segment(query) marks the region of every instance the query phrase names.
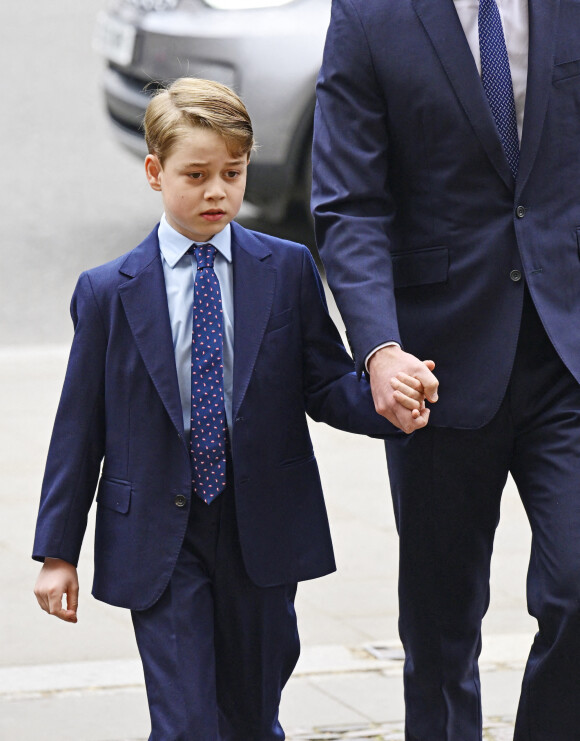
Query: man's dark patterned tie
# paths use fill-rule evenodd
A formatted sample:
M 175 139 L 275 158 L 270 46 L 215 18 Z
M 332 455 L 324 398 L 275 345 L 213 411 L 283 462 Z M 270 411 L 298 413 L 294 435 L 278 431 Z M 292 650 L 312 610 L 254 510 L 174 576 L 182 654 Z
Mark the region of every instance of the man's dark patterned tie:
M 495 0 L 480 0 L 478 18 L 479 38 L 481 61 L 481 78 L 498 131 L 514 180 L 517 176 L 519 160 L 519 144 L 516 113 L 512 81 L 508 55 L 499 11 Z

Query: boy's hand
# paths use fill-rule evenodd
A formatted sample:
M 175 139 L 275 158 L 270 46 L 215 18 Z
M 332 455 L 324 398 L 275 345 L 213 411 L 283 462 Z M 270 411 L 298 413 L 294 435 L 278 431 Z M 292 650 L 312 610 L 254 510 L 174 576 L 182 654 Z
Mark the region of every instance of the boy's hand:
M 406 408 L 410 410 L 413 418 L 416 419 L 420 417 L 422 411 L 425 407 L 425 393 L 423 385 L 419 380 L 409 375 L 402 371 L 399 371 L 396 376 L 390 379 L 390 383 L 394 391 L 393 395 L 396 400 Z M 426 367 L 432 372 L 436 364 L 432 360 L 423 361 Z
M 396 346 L 389 346 L 377 351 L 369 360 L 369 370 L 371 389 L 377 412 L 408 434 L 427 425 L 430 410 L 425 407 L 424 401 L 437 402 L 438 381 L 432 372 L 436 364 L 429 360 L 423 362 Z
M 41 608 L 48 613 L 68 622 L 77 623 L 77 618 L 78 597 L 79 587 L 76 567 L 62 559 L 46 558 L 39 575 L 35 586 L 34 593 Z M 66 593 L 66 610 L 62 605 L 62 599 Z

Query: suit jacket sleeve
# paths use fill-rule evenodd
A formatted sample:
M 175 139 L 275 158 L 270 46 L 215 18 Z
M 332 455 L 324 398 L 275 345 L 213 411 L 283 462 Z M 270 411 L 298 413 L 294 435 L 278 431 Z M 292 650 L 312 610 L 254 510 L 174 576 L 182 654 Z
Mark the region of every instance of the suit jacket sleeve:
M 87 517 L 94 495 L 104 451 L 105 412 L 104 407 L 104 376 L 106 345 L 106 331 L 88 275 L 84 273 L 79 279 L 71 303 L 71 311 L 75 332 L 63 388 L 51 439 L 43 483 L 33 553 L 33 559 L 40 560 L 49 557 L 61 558 L 76 566 L 87 522 Z
M 375 411 L 369 384 L 366 377 L 359 378 L 355 372 L 353 362 L 343 345 L 339 333 L 328 312 L 322 281 L 309 251 L 304 247 L 303 254 L 300 307 L 303 356 L 303 386 L 307 413 L 315 420 L 324 422 L 334 427 L 350 432 L 380 437 L 396 434 L 401 432 Z
M 395 207 L 387 186 L 388 172 L 387 106 L 375 77 L 373 55 L 379 51 L 369 48 L 364 28 L 351 0 L 335 0 L 325 46 L 323 62 L 318 81 L 314 129 L 312 202 L 318 247 L 325 266 L 329 283 L 346 326 L 358 373 L 362 373 L 366 356 L 379 344 L 389 341 L 401 342 L 397 323 L 389 242 L 389 232 Z

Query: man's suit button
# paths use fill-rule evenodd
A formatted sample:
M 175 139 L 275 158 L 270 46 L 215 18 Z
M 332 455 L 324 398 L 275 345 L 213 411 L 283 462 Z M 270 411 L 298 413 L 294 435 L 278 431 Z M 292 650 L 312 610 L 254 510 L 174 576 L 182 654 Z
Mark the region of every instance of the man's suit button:
M 186 496 L 180 494 L 175 496 L 174 502 L 177 507 L 181 508 L 185 507 L 187 503 L 187 500 Z
M 510 278 L 513 282 L 517 282 L 521 280 L 522 276 L 521 272 L 518 270 L 513 269 L 510 273 Z
M 525 216 L 526 212 L 526 208 L 524 206 L 520 205 L 516 207 L 516 216 L 520 219 L 521 219 Z

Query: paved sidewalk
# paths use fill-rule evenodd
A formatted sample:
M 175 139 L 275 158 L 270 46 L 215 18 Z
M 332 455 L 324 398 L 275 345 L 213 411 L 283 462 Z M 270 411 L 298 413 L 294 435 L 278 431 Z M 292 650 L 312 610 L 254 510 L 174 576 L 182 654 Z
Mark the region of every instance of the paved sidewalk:
M 147 735 L 147 713 L 141 665 L 138 659 L 121 659 L 0 668 L 0 738 L 21 740 L 34 739 L 110 741 L 133 738 L 145 739 Z M 352 648 L 331 645 L 306 647 L 295 672 L 284 694 L 281 715 L 290 741 L 333 739 L 403 739 L 403 704 L 401 695 L 402 651 L 398 642 L 376 642 Z M 507 739 L 512 728 L 513 702 L 516 696 L 527 647 L 522 635 L 490 636 L 482 656 L 482 679 L 484 696 L 492 716 L 485 721 L 486 739 Z
M 4 568 L 0 574 L 0 587 L 5 608 L 0 613 L 0 739 L 15 741 L 140 741 L 148 736 L 148 717 L 141 669 L 127 612 L 99 603 L 90 597 L 92 539 L 88 534 L 80 567 L 81 593 L 78 625 L 66 625 L 40 612 L 31 590 L 39 567 L 29 557 L 45 455 L 66 361 L 66 347 L 47 347 L 43 349 L 0 349 L 0 551 Z M 299 665 L 284 694 L 280 716 L 290 739 L 403 739 L 402 652 L 397 637 L 397 540 L 388 492 L 382 443 L 312 424 L 312 432 L 325 487 L 339 570 L 335 575 L 299 585 L 297 606 L 303 649 Z M 484 625 L 484 647 L 481 664 L 486 739 L 510 740 L 524 661 L 535 627 L 525 611 L 524 584 L 530 538 L 523 510 L 510 482 L 506 491 L 492 570 L 492 604 Z
M 142 671 L 139 659 L 74 662 L 63 664 L 0 668 L 0 738 L 24 740 L 28 739 L 106 741 L 146 738 L 148 726 Z M 294 675 L 285 691 L 281 714 L 290 741 L 333 739 L 403 739 L 403 704 L 401 695 L 402 651 L 397 642 L 376 642 L 349 649 L 343 646 L 306 647 Z M 490 638 L 482 656 L 482 679 L 484 696 L 492 714 L 485 722 L 485 739 L 509 739 L 512 728 L 513 704 L 517 691 L 527 647 L 521 635 L 500 635 Z

